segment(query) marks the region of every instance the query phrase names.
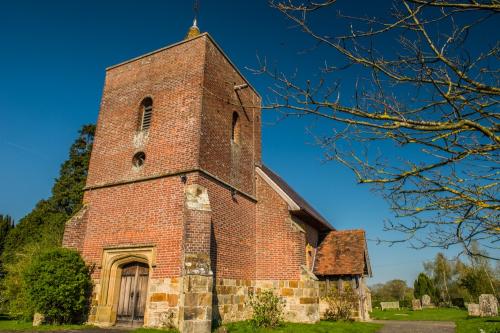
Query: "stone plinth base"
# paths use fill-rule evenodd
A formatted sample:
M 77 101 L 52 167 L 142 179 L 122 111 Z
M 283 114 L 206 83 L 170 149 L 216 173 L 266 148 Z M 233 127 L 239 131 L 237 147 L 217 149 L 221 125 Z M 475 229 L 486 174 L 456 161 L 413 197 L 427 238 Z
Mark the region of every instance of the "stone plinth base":
M 212 324 L 212 300 L 213 278 L 211 275 L 204 276 L 200 275 L 189 275 L 184 277 L 183 278 L 183 285 L 181 297 L 181 305 L 179 309 L 180 318 L 179 323 L 179 328 L 182 333 L 210 333 Z

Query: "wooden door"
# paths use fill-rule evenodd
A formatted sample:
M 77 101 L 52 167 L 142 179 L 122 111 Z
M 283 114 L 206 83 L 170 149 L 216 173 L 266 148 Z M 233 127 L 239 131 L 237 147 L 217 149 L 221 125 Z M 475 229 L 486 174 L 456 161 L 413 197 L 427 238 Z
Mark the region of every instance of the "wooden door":
M 143 322 L 146 302 L 149 268 L 146 264 L 135 262 L 137 263 L 126 264 L 122 269 L 119 303 L 118 304 L 117 321 L 124 322 L 138 323 Z

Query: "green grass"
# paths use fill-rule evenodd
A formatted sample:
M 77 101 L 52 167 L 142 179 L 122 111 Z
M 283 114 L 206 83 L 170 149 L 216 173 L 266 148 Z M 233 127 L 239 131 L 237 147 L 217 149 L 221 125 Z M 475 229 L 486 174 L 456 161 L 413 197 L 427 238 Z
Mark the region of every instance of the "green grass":
M 383 310 L 374 309 L 370 316 L 372 319 L 387 320 L 399 320 L 422 321 L 453 321 L 465 319 L 468 317 L 467 311 L 458 309 L 448 308 L 437 308 L 435 309 L 424 309 L 420 311 L 414 311 L 406 309 L 400 310 Z
M 0 322 L 0 331 L 22 331 L 26 332 L 45 331 L 49 330 L 53 331 L 62 330 L 80 330 L 88 328 L 92 328 L 92 326 L 76 325 L 45 325 L 39 326 L 35 328 L 33 327 L 31 322 L 20 321 L 14 320 L 8 320 L 2 319 Z
M 36 327 L 33 327 L 31 322 L 12 320 L 7 317 L 0 315 L 0 331 L 6 331 L 13 332 L 17 331 L 22 332 L 50 331 L 76 330 L 97 329 L 93 326 L 83 325 L 44 325 Z M 166 333 L 177 333 L 177 330 L 166 330 L 143 328 L 140 328 L 130 331 L 136 333 L 157 333 L 161 332 Z
M 321 322 L 317 324 L 296 324 L 288 323 L 277 329 L 256 329 L 248 322 L 229 323 L 227 326 L 229 333 L 266 333 L 270 332 L 277 333 L 328 333 L 332 332 L 339 333 L 374 333 L 383 326 L 376 324 L 352 322 Z M 33 328 L 30 322 L 11 320 L 4 318 L 0 318 L 0 331 L 14 331 L 29 332 L 53 330 L 84 330 L 96 327 L 80 325 L 44 325 Z M 137 333 L 156 333 L 160 332 L 167 333 L 173 333 L 178 331 L 172 330 L 164 330 L 139 328 L 130 332 Z
M 485 333 L 500 333 L 500 317 L 493 317 L 489 318 L 471 318 L 461 319 L 454 322 L 457 324 L 456 333 L 481 333 L 480 329 L 483 329 Z
M 373 333 L 380 329 L 382 325 L 377 324 L 353 322 L 329 322 L 323 321 L 316 324 L 303 324 L 285 323 L 282 327 L 274 329 L 256 329 L 248 322 L 238 322 L 225 325 L 227 328 L 229 333 L 303 333 L 328 333 L 332 332 L 339 333 Z
M 456 333 L 484 333 L 479 330 L 483 329 L 485 333 L 500 333 L 500 317 L 484 318 L 478 318 L 468 317 L 467 311 L 458 309 L 441 308 L 437 309 L 425 309 L 421 311 L 401 310 L 389 310 L 383 311 L 375 309 L 371 314 L 371 318 L 383 320 L 393 320 L 430 321 L 453 321 L 457 324 Z

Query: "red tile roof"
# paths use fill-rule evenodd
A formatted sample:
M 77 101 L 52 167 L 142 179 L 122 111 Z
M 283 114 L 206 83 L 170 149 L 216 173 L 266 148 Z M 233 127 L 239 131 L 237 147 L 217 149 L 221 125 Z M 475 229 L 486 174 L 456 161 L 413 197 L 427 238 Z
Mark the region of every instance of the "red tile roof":
M 315 260 L 314 274 L 323 276 L 334 275 L 371 275 L 371 271 L 366 243 L 365 230 L 346 230 L 344 231 L 330 231 L 318 248 Z

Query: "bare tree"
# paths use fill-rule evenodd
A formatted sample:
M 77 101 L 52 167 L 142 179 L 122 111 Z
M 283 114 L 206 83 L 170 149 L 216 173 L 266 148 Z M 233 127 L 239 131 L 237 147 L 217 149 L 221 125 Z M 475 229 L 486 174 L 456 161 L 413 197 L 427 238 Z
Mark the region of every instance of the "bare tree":
M 498 107 L 500 91 L 499 84 L 499 32 L 486 28 L 494 22 L 499 29 L 500 0 L 414 0 L 394 1 L 388 8 L 384 17 L 369 16 L 357 17 L 341 11 L 340 0 L 294 0 L 272 1 L 268 3 L 283 14 L 320 46 L 334 50 L 336 65 L 330 65 L 327 58 L 319 79 L 303 81 L 271 68 L 263 60 L 255 73 L 268 75 L 274 80 L 271 99 L 266 107 L 277 110 L 286 117 L 311 115 L 332 122 L 333 133 L 321 137 L 319 142 L 326 152 L 327 159 L 338 161 L 353 171 L 359 182 L 373 184 L 389 202 L 397 218 L 386 223 L 386 229 L 404 233 L 402 238 L 390 242 L 406 242 L 415 248 L 430 247 L 446 248 L 459 243 L 469 255 L 482 255 L 471 251 L 470 243 L 475 240 L 486 247 L 498 251 L 500 242 L 499 167 L 500 129 Z M 340 21 L 345 29 L 324 31 L 333 25 L 315 24 L 315 19 L 324 14 L 332 16 L 338 29 Z M 342 86 L 341 79 L 347 73 L 356 73 L 358 80 L 350 87 Z M 477 33 L 490 35 L 491 44 L 473 42 Z

